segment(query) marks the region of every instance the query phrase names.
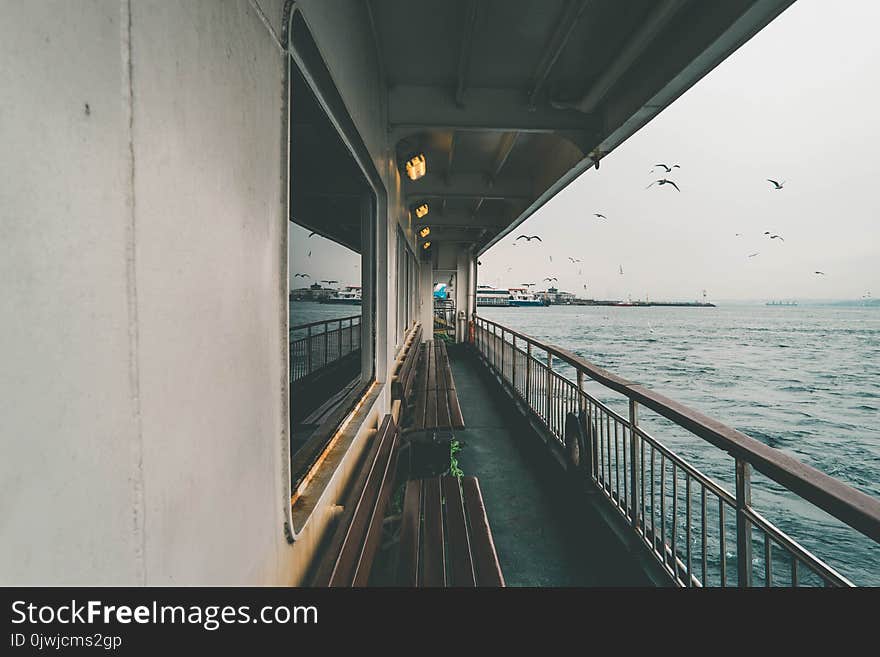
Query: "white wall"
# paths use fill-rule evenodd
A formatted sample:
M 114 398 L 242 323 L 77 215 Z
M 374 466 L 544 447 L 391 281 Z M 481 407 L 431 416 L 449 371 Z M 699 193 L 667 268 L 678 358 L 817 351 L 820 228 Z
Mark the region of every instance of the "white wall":
M 283 0 L 160 0 L 29 3 L 0 0 L 0 144 L 0 389 L 0 584 L 284 584 L 298 582 L 326 523 L 326 508 L 295 544 L 288 543 L 282 526 L 290 505 L 286 470 L 287 246 L 284 100 Z M 387 211 L 379 219 L 379 279 L 379 328 L 395 325 L 395 303 L 385 305 L 396 279 L 394 224 L 401 220 L 411 238 L 394 163 L 387 148 L 383 105 L 361 2 L 298 2 L 387 189 Z M 353 459 L 340 459 L 349 464 L 330 476 L 320 505 L 334 504 Z M 380 379 L 394 355 L 393 332 L 385 331 L 377 348 Z M 346 433 L 362 437 L 389 403 L 382 391 L 367 421 Z
M 272 582 L 278 574 L 280 552 L 286 550 L 277 506 L 285 483 L 281 480 L 282 404 L 284 313 L 286 297 L 286 228 L 281 160 L 283 55 L 248 2 L 178 2 L 133 2 L 135 193 L 139 371 L 147 510 L 145 531 L 148 579 L 153 584 Z
M 0 27 L 0 118 L 4 154 L 0 159 L 2 341 L 0 345 L 0 430 L 5 454 L 0 463 L 0 581 L 4 584 L 233 584 L 285 582 L 291 568 L 282 522 L 287 483 L 282 476 L 284 341 L 286 337 L 285 202 L 282 172 L 284 55 L 248 0 L 198 2 L 134 2 L 129 22 L 128 3 L 3 3 Z
M 136 583 L 143 580 L 143 514 L 140 496 L 136 323 L 132 312 L 135 286 L 125 60 L 121 44 L 122 28 L 119 2 L 63 3 L 1 1 L 0 6 L 0 250 L 0 560 L 0 584 Z

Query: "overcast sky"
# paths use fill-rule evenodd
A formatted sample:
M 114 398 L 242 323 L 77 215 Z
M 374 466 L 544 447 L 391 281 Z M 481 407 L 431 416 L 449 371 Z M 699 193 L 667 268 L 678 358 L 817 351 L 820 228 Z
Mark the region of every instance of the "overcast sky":
M 859 298 L 869 291 L 880 297 L 880 58 L 880 2 L 800 0 L 604 160 L 599 170 L 589 170 L 502 242 L 481 257 L 480 283 L 507 286 L 558 276 L 561 289 L 596 298 L 697 299 L 705 288 L 710 299 Z M 355 275 L 353 255 L 338 262 L 322 245 L 322 266 L 312 268 L 322 278 Z M 657 177 L 650 171 L 656 162 L 682 165 L 668 176 L 680 186 L 681 194 L 669 186 L 644 188 Z M 296 267 L 304 267 L 304 236 L 297 232 L 290 250 Z M 543 243 L 512 243 L 520 233 L 542 235 Z M 785 188 L 776 192 L 766 179 L 786 180 Z M 785 241 L 767 239 L 764 230 L 781 235 Z M 608 215 L 607 222 L 595 219 L 594 211 Z M 584 261 L 571 265 L 568 256 Z

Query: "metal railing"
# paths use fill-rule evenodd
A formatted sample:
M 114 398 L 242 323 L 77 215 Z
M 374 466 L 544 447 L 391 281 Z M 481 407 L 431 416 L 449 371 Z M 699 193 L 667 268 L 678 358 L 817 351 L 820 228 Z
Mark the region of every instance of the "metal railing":
M 476 317 L 474 345 L 487 366 L 497 374 L 505 386 L 523 402 L 575 463 L 619 512 L 674 582 L 681 586 L 797 586 L 801 585 L 852 586 L 852 582 L 775 526 L 751 505 L 751 473 L 754 468 L 797 496 L 818 507 L 880 544 L 880 501 L 688 407 L 602 369 L 564 349 L 549 345 L 486 319 Z M 735 489 L 730 491 L 672 451 L 639 424 L 639 410 L 643 406 L 730 455 L 734 459 Z M 585 377 L 627 398 L 628 412 L 620 414 L 585 390 Z M 576 382 L 554 370 L 554 362 L 574 369 Z
M 337 319 L 320 321 L 291 327 L 289 333 L 289 357 L 290 383 L 295 382 L 360 349 L 360 333 L 361 315 L 357 315 Z

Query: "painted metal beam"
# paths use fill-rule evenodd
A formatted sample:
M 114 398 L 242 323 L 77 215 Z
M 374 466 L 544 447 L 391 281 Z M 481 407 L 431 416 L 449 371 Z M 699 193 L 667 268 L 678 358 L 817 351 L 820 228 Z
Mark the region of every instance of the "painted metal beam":
M 547 104 L 530 109 L 525 95 L 521 89 L 488 88 L 473 88 L 469 90 L 467 107 L 458 107 L 450 98 L 447 90 L 438 86 L 422 86 L 396 85 L 389 90 L 389 125 L 393 144 L 407 136 L 427 130 L 442 130 L 547 133 L 566 131 L 574 133 L 595 132 L 597 125 L 596 119 L 572 109 L 556 109 Z
M 653 9 L 648 17 L 639 27 L 623 48 L 581 99 L 573 103 L 554 103 L 555 107 L 573 108 L 585 113 L 592 113 L 612 88 L 670 23 L 689 0 L 664 0 Z
M 564 50 L 580 18 L 590 3 L 590 0 L 568 0 L 560 15 L 556 26 L 542 53 L 532 81 L 528 98 L 529 107 L 536 107 L 537 97 L 542 90 L 548 76 L 559 57 Z
M 481 0 L 469 0 L 465 10 L 465 17 L 462 32 L 462 38 L 460 47 L 456 89 L 455 92 L 455 105 L 462 108 L 464 104 L 464 94 L 467 83 L 467 76 L 469 71 L 477 16 L 481 4 Z
M 498 177 L 492 178 L 488 175 L 459 173 L 446 177 L 441 174 L 429 173 L 417 181 L 407 181 L 405 191 L 407 202 L 415 202 L 421 199 L 436 199 L 477 198 L 484 197 L 488 199 L 526 199 L 532 197 L 531 191 L 534 183 L 532 178 L 517 178 Z M 492 168 L 496 175 L 500 169 Z

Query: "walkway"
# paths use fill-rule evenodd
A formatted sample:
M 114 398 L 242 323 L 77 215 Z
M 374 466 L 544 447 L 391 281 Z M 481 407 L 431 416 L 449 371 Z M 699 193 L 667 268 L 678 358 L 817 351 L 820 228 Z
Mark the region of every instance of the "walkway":
M 449 351 L 457 392 L 467 428 L 454 433 L 463 446 L 458 458 L 464 473 L 478 476 L 507 586 L 651 586 L 650 581 L 595 509 L 580 496 L 573 496 L 561 489 L 561 472 L 502 395 L 493 393 L 476 357 L 461 347 Z

